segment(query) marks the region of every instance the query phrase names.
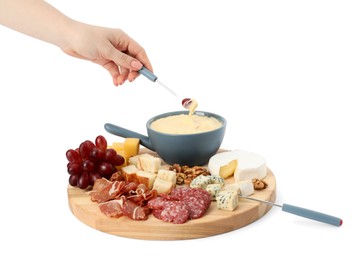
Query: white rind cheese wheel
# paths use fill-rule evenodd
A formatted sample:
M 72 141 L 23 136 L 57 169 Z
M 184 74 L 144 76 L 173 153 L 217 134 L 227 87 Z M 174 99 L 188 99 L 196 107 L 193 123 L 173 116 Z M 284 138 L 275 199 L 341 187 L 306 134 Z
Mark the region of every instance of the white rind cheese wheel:
M 219 176 L 223 178 L 231 177 L 233 175 L 236 183 L 238 181 L 251 180 L 255 178 L 262 179 L 266 177 L 266 160 L 261 156 L 255 153 L 247 151 L 239 150 L 233 150 L 216 154 L 210 158 L 208 165 L 209 170 L 212 175 Z

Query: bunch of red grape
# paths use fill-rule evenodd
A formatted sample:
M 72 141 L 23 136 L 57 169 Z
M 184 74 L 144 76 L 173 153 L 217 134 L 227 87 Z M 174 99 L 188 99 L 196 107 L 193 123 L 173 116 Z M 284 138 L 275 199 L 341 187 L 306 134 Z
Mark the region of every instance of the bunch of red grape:
M 70 175 L 69 178 L 69 184 L 72 186 L 76 186 L 82 189 L 86 189 L 89 186 L 94 184 L 95 180 L 103 177 L 109 179 L 113 173 L 117 171 L 116 166 L 120 166 L 125 162 L 124 158 L 113 149 L 109 148 L 107 150 L 107 141 L 103 136 L 99 135 L 95 140 L 95 144 L 91 141 L 87 140 L 80 144 L 79 148 L 75 149 L 70 149 L 65 153 L 68 160 L 67 168 Z

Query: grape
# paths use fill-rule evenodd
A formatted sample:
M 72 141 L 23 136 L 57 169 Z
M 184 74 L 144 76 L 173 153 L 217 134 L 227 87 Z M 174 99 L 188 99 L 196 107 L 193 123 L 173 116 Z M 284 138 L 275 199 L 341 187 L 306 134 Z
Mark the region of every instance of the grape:
M 101 135 L 100 135 L 96 137 L 95 143 L 96 147 L 100 149 L 104 152 L 106 152 L 107 148 L 107 142 L 105 138 Z
M 82 164 L 82 167 L 83 171 L 90 173 L 90 172 L 94 171 L 95 167 L 95 163 L 89 160 L 84 160 Z
M 88 175 L 90 175 L 91 183 L 92 186 L 96 180 L 101 178 L 103 177 L 99 174 L 101 173 L 96 172 L 92 172 Z
M 104 159 L 105 155 L 105 152 L 100 149 L 101 148 L 95 147 L 94 147 L 91 152 L 91 156 L 90 159 L 94 162 L 100 161 Z
M 73 149 L 69 149 L 66 153 L 66 156 L 69 162 L 75 162 L 80 163 L 82 160 L 78 152 Z
M 80 175 L 82 172 L 82 165 L 80 163 L 74 162 L 73 163 L 69 163 L 68 166 L 68 173 L 71 175 Z
M 125 159 L 121 155 L 117 154 L 116 150 L 112 149 L 107 149 L 107 141 L 103 136 L 100 135 L 95 139 L 95 143 L 88 140 L 81 143 L 77 149 L 70 149 L 65 153 L 68 160 L 67 167 L 68 173 L 70 174 L 69 179 L 69 184 L 72 186 L 76 186 L 82 189 L 85 189 L 91 185 L 92 187 L 97 179 L 103 178 L 110 179 L 113 173 L 117 171 L 116 166 L 124 165 Z
M 101 162 L 98 166 L 98 172 L 102 175 L 109 175 L 115 172 L 114 166 L 111 163 L 107 162 Z
M 72 186 L 77 186 L 78 179 L 78 175 L 70 175 L 69 178 L 69 184 Z
M 113 149 L 107 149 L 106 151 L 104 160 L 108 162 L 112 163 L 112 162 L 117 154 L 117 152 Z
M 116 155 L 111 163 L 116 166 L 120 166 L 123 165 L 125 161 L 124 157 L 120 156 L 122 155 L 117 154 Z
M 78 187 L 82 189 L 86 189 L 90 184 L 91 180 L 89 174 L 85 172 L 83 172 L 78 179 L 77 184 Z
M 83 160 L 87 160 L 90 159 L 91 155 L 91 152 L 95 146 L 91 141 L 87 140 L 86 139 L 79 147 L 79 151 L 80 155 Z

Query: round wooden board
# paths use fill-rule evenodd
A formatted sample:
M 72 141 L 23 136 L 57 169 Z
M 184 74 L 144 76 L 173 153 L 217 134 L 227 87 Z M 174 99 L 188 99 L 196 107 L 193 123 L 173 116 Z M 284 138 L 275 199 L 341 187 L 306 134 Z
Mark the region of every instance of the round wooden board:
M 220 234 L 235 230 L 247 225 L 259 219 L 263 216 L 270 210 L 271 206 L 267 204 L 245 199 L 239 198 L 239 203 L 236 209 L 231 212 L 217 209 L 215 200 L 202 218 L 191 220 L 183 224 L 174 224 L 164 222 L 156 218 L 151 214 L 147 220 L 141 221 L 132 220 L 124 216 L 119 218 L 111 218 L 106 216 L 100 211 L 96 202 L 92 202 L 87 191 L 70 186 L 68 188 L 68 198 L 69 206 L 73 214 L 81 221 L 87 225 L 95 229 L 106 233 L 123 237 L 150 240 L 177 240 L 201 238 Z M 267 169 L 267 175 L 264 180 L 268 183 L 268 187 L 264 190 L 256 191 L 251 197 L 274 202 L 276 198 L 276 181 L 274 176 L 270 169 Z

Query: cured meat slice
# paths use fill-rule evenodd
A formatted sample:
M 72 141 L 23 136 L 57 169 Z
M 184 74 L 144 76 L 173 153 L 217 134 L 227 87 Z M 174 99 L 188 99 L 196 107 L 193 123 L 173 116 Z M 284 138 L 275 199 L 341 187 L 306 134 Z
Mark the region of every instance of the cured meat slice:
M 186 222 L 189 218 L 189 212 L 186 205 L 183 201 L 169 201 L 169 202 L 165 204 L 165 206 L 161 212 L 159 217 L 164 221 L 167 222 L 171 222 L 175 224 L 181 224 Z
M 157 197 L 158 193 L 157 194 L 157 190 L 149 190 L 146 185 L 140 183 L 136 189 L 129 192 L 130 195 L 126 198 L 128 199 L 136 203 L 136 204 L 144 206 L 144 205 L 148 203 L 146 202 L 152 199 Z
M 212 198 L 209 192 L 202 188 L 192 188 L 188 190 L 184 196 L 184 197 L 193 196 L 197 197 L 201 199 L 205 202 L 206 208 L 208 208 L 211 204 Z
M 126 197 L 122 196 L 119 201 L 120 201 L 122 211 L 124 215 L 134 220 L 145 220 L 147 219 L 150 212 L 149 208 L 140 206 L 130 200 L 127 200 Z
M 128 195 L 129 193 L 130 192 L 136 190 L 138 186 L 138 183 L 134 182 L 125 182 L 125 184 L 121 191 L 121 194 L 119 195 Z
M 194 188 L 191 188 L 187 186 L 185 187 L 178 187 L 174 189 L 171 191 L 170 196 L 171 197 L 175 199 L 175 198 L 179 200 L 183 200 L 182 199 L 189 191 L 193 189 Z
M 165 197 L 159 196 L 161 197 L 157 197 L 149 201 L 148 200 L 147 206 L 152 209 L 155 210 L 161 210 L 163 209 L 165 205 L 169 200 Z
M 175 224 L 181 224 L 186 222 L 189 218 L 189 212 L 186 205 L 183 201 L 169 200 L 165 198 L 161 197 L 157 197 L 148 203 L 148 207 L 152 208 L 153 210 L 152 212 L 155 217 L 166 222 L 171 222 Z
M 113 200 L 105 202 L 99 204 L 100 211 L 104 214 L 109 217 L 113 217 L 118 218 L 122 216 L 123 214 L 122 210 L 121 205 L 119 202 L 119 200 Z
M 157 218 L 167 222 L 171 222 L 177 224 L 186 222 L 189 219 L 194 219 L 202 217 L 211 204 L 211 197 L 208 192 L 201 188 L 180 187 L 173 189 L 169 195 L 160 194 L 162 195 L 153 199 L 149 201 L 147 205 L 153 210 L 153 215 Z
M 104 178 L 102 178 L 96 180 L 92 189 L 89 193 L 90 197 L 91 195 L 91 200 L 94 201 L 98 203 L 105 202 L 116 198 L 119 197 L 126 184 L 124 181 L 117 181 L 111 182 Z
M 117 199 L 105 202 L 99 204 L 99 207 L 102 213 L 109 217 L 116 217 L 116 218 L 120 217 L 124 215 L 134 220 L 145 220 L 147 219 L 149 214 L 150 214 L 150 210 L 148 208 L 140 206 L 133 202 L 129 200 L 124 196 L 123 196 L 119 198 L 121 199 Z
M 205 202 L 202 198 L 194 196 L 185 196 L 182 201 L 184 202 L 187 207 L 189 214 L 190 219 L 196 219 L 202 217 L 207 209 L 208 208 Z

